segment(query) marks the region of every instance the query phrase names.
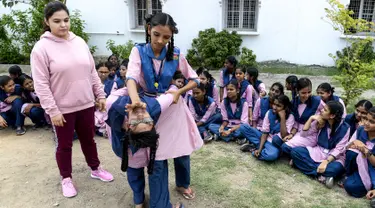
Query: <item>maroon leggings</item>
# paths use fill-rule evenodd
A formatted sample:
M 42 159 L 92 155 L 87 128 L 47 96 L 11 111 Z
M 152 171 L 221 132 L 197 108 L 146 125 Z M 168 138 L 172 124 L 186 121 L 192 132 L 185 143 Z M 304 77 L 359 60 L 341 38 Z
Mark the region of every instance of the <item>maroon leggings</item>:
M 55 130 L 57 139 L 56 158 L 58 167 L 62 178 L 72 177 L 72 155 L 73 137 L 74 131 L 75 129 L 80 141 L 82 151 L 85 157 L 86 161 L 88 165 L 92 170 L 96 170 L 99 166 L 100 162 L 98 156 L 96 145 L 94 138 L 95 127 L 94 126 L 94 115 L 95 107 L 90 108 L 75 112 L 66 114 L 63 115 L 66 121 L 63 127 L 56 127 L 55 125 Z

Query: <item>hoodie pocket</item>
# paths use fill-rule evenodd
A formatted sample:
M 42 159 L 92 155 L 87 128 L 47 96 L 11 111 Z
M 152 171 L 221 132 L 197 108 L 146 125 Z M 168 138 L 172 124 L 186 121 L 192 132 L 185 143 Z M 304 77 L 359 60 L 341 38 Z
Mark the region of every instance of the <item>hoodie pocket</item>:
M 62 98 L 59 103 L 59 107 L 65 108 L 74 107 L 78 107 L 82 105 L 86 105 L 91 102 L 92 103 L 94 103 L 94 96 L 91 84 L 89 80 L 87 79 L 83 79 L 85 80 L 79 80 L 72 82 L 69 83 L 64 91 L 65 92 Z

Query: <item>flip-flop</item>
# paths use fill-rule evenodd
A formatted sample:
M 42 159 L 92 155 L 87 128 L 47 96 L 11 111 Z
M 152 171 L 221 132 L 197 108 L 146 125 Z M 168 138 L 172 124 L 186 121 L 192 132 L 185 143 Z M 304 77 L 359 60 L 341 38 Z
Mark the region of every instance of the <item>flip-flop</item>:
M 187 200 L 191 200 L 195 198 L 195 194 L 193 190 L 189 187 L 190 188 L 186 189 L 182 187 L 178 187 L 176 188 L 179 193 Z

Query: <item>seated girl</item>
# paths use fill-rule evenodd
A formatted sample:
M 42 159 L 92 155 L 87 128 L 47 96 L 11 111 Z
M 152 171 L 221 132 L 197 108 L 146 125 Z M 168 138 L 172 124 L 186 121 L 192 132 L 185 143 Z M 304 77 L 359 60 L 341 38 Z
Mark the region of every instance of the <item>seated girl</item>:
M 342 117 L 345 118 L 346 116 L 346 109 L 345 104 L 341 98 L 335 95 L 334 94 L 335 91 L 333 90 L 336 88 L 332 87 L 329 83 L 321 83 L 317 88 L 317 95 L 321 96 L 321 99 L 326 103 L 329 101 L 333 100 L 338 101 L 342 104 L 344 108 L 344 112 Z
M 33 80 L 30 76 L 26 75 L 21 75 L 19 78 L 20 83 L 23 88 L 23 95 L 25 104 L 23 104 L 21 111 L 24 115 L 28 116 L 35 125 L 34 128 L 44 127 L 48 125 L 47 119 L 48 117 L 45 113 L 45 112 L 41 105 L 38 97 L 35 92 L 33 81 Z
M 263 121 L 268 110 L 272 109 L 271 100 L 270 102 L 270 97 L 275 97 L 280 95 L 284 95 L 284 88 L 281 83 L 277 82 L 273 84 L 272 85 L 269 92 L 269 96 L 266 96 L 262 98 L 258 98 L 258 99 L 255 103 L 255 104 L 252 117 L 252 127 L 257 128 L 255 129 L 261 130 L 263 125 Z
M 225 61 L 224 66 L 225 67 L 221 69 L 219 77 L 220 96 L 220 102 L 222 102 L 224 97 L 224 92 L 225 88 L 229 83 L 232 79 L 235 79 L 235 69 L 236 67 L 238 62 L 234 56 L 228 56 Z
M 300 78 L 297 83 L 296 87 L 298 95 L 292 102 L 293 107 L 292 108 L 293 114 L 295 118 L 295 124 L 292 130 L 291 134 L 281 139 L 273 138 L 273 143 L 277 146 L 282 146 L 283 152 L 290 154 L 291 149 L 295 147 L 299 147 L 314 146 L 317 144 L 317 138 L 316 133 L 307 134 L 307 136 L 303 137 L 299 134 L 302 132 L 304 125 L 308 120 L 311 116 L 319 114 L 323 108 L 325 104 L 321 99 L 320 96 L 312 96 L 312 85 L 311 81 L 307 78 Z
M 106 94 L 107 98 L 111 93 L 113 91 L 114 81 L 110 79 L 108 77 L 110 73 L 109 68 L 112 64 L 109 62 L 105 62 L 107 63 L 99 63 L 96 67 L 99 77 L 101 81 L 104 86 L 104 90 Z M 97 107 L 97 109 L 95 112 L 95 121 L 96 133 L 98 136 L 107 137 L 106 126 L 105 122 L 107 118 L 107 113 L 105 112 L 99 111 Z
M 176 71 L 173 77 L 172 84 L 176 86 L 179 89 L 183 88 L 185 86 L 186 82 L 186 80 L 182 73 L 180 71 Z M 186 103 L 189 104 L 190 97 L 192 96 L 192 92 L 191 90 L 183 94 L 182 95 L 182 96 Z
M 294 124 L 294 117 L 291 111 L 291 104 L 289 98 L 285 95 L 280 95 L 273 98 L 272 109 L 267 111 L 266 115 L 265 115 L 261 132 L 255 128 L 248 126 L 241 126 L 240 130 L 242 134 L 249 140 L 250 144 L 243 145 L 241 148 L 242 151 L 250 151 L 256 157 L 260 160 L 270 161 L 274 161 L 278 158 L 280 154 L 280 150 L 272 144 L 272 138 L 275 137 L 283 138 L 287 136 L 291 131 Z
M 206 88 L 206 93 L 209 97 L 213 98 L 218 107 L 220 107 L 219 95 L 219 91 L 217 87 L 216 86 L 215 80 L 211 74 L 205 68 L 201 67 L 196 71 L 199 77 L 200 81 L 201 84 L 205 84 Z
M 217 110 L 217 105 L 212 97 L 207 96 L 206 91 L 207 88 L 205 84 L 200 83 L 197 88 L 193 89 L 193 94 L 190 98 L 188 106 L 194 118 L 197 125 L 202 138 L 204 142 L 208 142 L 213 139 L 213 135 L 208 132 L 208 126 L 212 123 L 221 123 L 221 114 Z
M 357 197 L 363 197 L 371 190 L 375 188 L 375 168 L 374 170 L 375 162 L 375 150 L 374 146 L 375 142 L 375 107 L 372 107 L 366 117 L 362 118 L 364 125 L 359 127 L 356 131 L 351 138 L 347 147 L 345 164 L 346 172 L 346 179 L 344 183 L 344 187 L 347 193 L 352 196 Z
M 343 105 L 338 101 L 328 101 L 322 111 L 320 115 L 315 115 L 311 116 L 304 126 L 304 131 L 314 128 L 319 132 L 317 136 L 318 143 L 314 146 L 300 147 L 293 148 L 291 152 L 291 157 L 294 165 L 304 173 L 309 176 L 317 177 L 318 181 L 324 183 L 328 188 L 332 188 L 334 184 L 334 179 L 340 177 L 344 172 L 345 152 L 345 148 L 348 142 L 350 133 L 350 126 L 342 120 L 344 109 Z
M 260 97 L 263 97 L 267 95 L 266 90 L 265 84 L 260 80 L 258 80 L 259 72 L 257 68 L 251 67 L 247 69 L 247 79 L 251 85 L 252 85 L 255 90 L 253 98 L 254 102 Z
M 121 63 L 119 71 L 119 76 L 115 79 L 113 87 L 113 91 L 117 90 L 121 88 L 125 87 L 125 83 L 127 70 L 127 66 L 129 61 L 130 60 L 126 59 Z
M 96 65 L 96 69 L 98 73 L 98 75 L 101 81 L 104 86 L 104 90 L 106 94 L 106 97 L 108 97 L 111 93 L 113 91 L 114 85 L 114 80 L 109 78 L 110 72 L 109 67 L 111 67 L 111 63 L 108 62 L 104 63 L 102 62 Z
M 0 101 L 8 105 L 6 109 L 3 109 L 3 112 L 0 114 L 4 121 L 6 121 L 7 125 L 16 128 L 16 136 L 23 135 L 27 132 L 24 126 L 25 116 L 21 112 L 22 107 L 24 103 L 22 99 L 22 89 L 20 85 L 14 83 L 10 76 L 0 76 Z
M 345 121 L 346 122 L 350 125 L 350 136 L 352 136 L 359 126 L 363 125 L 362 122 L 362 118 L 366 117 L 368 113 L 368 110 L 373 107 L 373 105 L 370 101 L 366 100 L 360 100 L 355 106 L 355 112 L 346 116 Z
M 237 80 L 231 80 L 226 87 L 227 93 L 227 97 L 222 101 L 221 106 L 221 113 L 223 121 L 222 125 L 218 124 L 210 124 L 209 129 L 214 135 L 214 139 L 221 139 L 227 142 L 235 139 L 242 140 L 246 140 L 242 135 L 239 130 L 241 125 L 248 125 L 248 110 L 249 110 L 247 101 L 243 98 L 240 97 L 240 91 Z
M 254 88 L 253 87 L 245 78 L 246 69 L 244 66 L 240 66 L 236 68 L 235 72 L 235 76 L 239 84 L 240 93 L 240 97 L 246 99 L 249 109 L 249 117 L 248 115 L 249 120 L 248 123 L 250 124 L 252 123 L 251 118 L 252 120 L 252 114 L 253 100 L 253 96 L 255 92 Z M 226 90 L 224 94 L 224 97 L 226 97 Z

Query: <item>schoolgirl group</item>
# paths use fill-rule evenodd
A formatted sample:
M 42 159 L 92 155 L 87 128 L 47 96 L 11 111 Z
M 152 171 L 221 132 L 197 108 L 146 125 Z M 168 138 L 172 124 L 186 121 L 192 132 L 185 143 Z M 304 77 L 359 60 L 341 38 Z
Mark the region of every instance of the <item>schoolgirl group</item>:
M 0 76 L 0 127 L 14 127 L 17 135 L 25 135 L 24 118 L 28 115 L 36 127 L 48 126 L 51 119 L 57 138 L 56 158 L 62 180 L 62 192 L 65 197 L 74 197 L 78 193 L 72 181 L 71 153 L 73 132 L 77 131 L 81 146 L 93 178 L 108 182 L 113 180 L 113 176 L 101 167 L 93 137 L 95 129 L 98 135 L 108 137 L 114 152 L 121 160 L 121 170 L 127 171 L 127 180 L 133 192 L 134 203 L 137 208 L 144 207 L 145 195 L 145 178 L 144 167 L 147 167 L 150 192 L 149 207 L 185 207 L 182 203 L 172 206 L 169 196 L 168 171 L 168 159 L 174 158 L 176 189 L 186 200 L 195 199 L 195 193 L 190 186 L 190 154 L 212 140 L 236 141 L 243 152 L 249 152 L 260 160 L 275 161 L 281 156 L 290 157 L 291 164 L 307 175 L 314 177 L 330 188 L 336 178 L 351 196 L 375 198 L 375 110 L 370 101 L 362 100 L 356 104 L 355 113 L 347 115 L 342 100 L 334 94 L 334 90 L 329 83 L 321 83 L 317 89 L 318 96 L 312 95 L 312 82 L 307 78 L 287 77 L 285 87 L 278 82 L 272 84 L 267 94 L 265 84 L 258 79 L 258 69 L 238 65 L 235 57 L 227 57 L 217 83 L 208 71 L 203 68 L 194 71 L 174 43 L 174 35 L 178 33 L 173 17 L 165 13 L 145 16 L 146 44 L 138 44 L 133 48 L 129 58 L 119 65 L 117 56 L 110 56 L 107 62 L 96 65 L 96 74 L 93 70 L 94 61 L 85 42 L 70 31 L 69 11 L 65 5 L 58 1 L 47 3 L 44 12 L 45 32 L 31 53 L 31 66 L 33 77 L 24 75 L 18 66 L 9 68 L 10 76 Z M 291 91 L 291 99 L 283 93 L 285 89 Z M 73 102 L 75 95 L 81 99 Z M 75 69 L 76 64 L 80 66 L 80 70 Z M 65 93 L 76 92 L 74 96 Z M 60 51 L 68 51 L 65 55 Z M 35 82 L 35 91 L 33 85 L 33 78 Z
M 215 81 L 208 71 L 202 68 L 196 71 L 200 79 L 200 85 L 192 91 L 192 95 L 187 95 L 187 103 L 199 129 L 201 136 L 205 143 L 215 140 L 222 140 L 226 142 L 235 141 L 241 146 L 240 151 L 249 152 L 257 159 L 268 162 L 278 160 L 281 156 L 290 158 L 290 165 L 298 169 L 305 174 L 315 178 L 329 188 L 334 187 L 334 181 L 338 181 L 338 185 L 344 188 L 349 195 L 356 197 L 366 197 L 371 200 L 371 206 L 375 207 L 375 160 L 375 108 L 369 100 L 361 100 L 355 106 L 355 112 L 347 115 L 345 105 L 341 98 L 334 94 L 334 88 L 328 83 L 321 83 L 316 90 L 316 95 L 312 94 L 312 81 L 306 77 L 298 78 L 292 74 L 285 79 L 285 87 L 279 82 L 273 83 L 267 93 L 264 83 L 258 79 L 258 69 L 250 67 L 239 66 L 235 57 L 231 56 L 226 59 L 225 66 L 221 71 L 218 84 L 220 91 L 215 87 Z M 285 91 L 291 91 L 291 98 L 285 95 Z

